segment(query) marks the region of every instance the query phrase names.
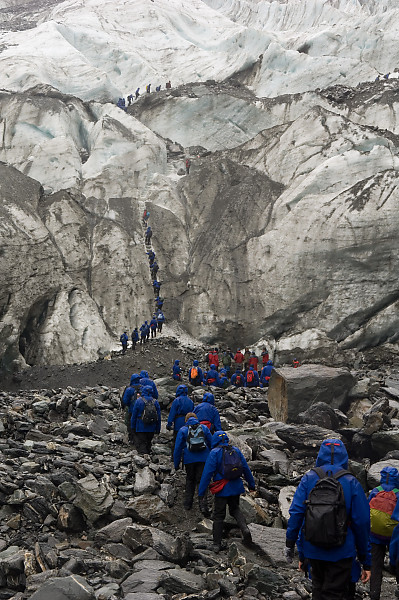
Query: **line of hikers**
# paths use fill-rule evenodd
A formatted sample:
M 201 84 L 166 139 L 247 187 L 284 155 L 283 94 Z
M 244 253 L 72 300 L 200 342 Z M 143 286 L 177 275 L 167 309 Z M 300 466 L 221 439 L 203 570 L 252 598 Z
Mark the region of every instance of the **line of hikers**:
M 137 100 L 140 96 L 140 87 L 138 87 L 133 95 L 132 93 L 127 96 L 127 100 L 128 104 L 126 106 L 126 101 L 124 97 L 119 98 L 116 104 L 121 109 L 126 111 L 128 106 L 132 104 L 134 99 Z M 149 94 L 151 93 L 151 89 L 152 83 L 145 85 L 145 92 Z M 165 85 L 165 89 L 171 89 L 172 85 L 170 80 Z M 162 84 L 160 84 L 154 88 L 157 93 L 161 91 Z
M 395 594 L 399 598 L 399 473 L 395 467 L 387 466 L 380 471 L 380 484 L 372 490 L 367 498 L 358 480 L 348 469 L 348 454 L 344 443 L 338 439 L 327 439 L 321 445 L 314 467 L 303 476 L 298 486 L 289 509 L 290 517 L 287 525 L 285 555 L 287 562 L 293 563 L 296 545 L 298 551 L 299 567 L 312 581 L 312 600 L 354 600 L 358 579 L 365 583 L 370 580 L 370 600 L 380 600 L 385 554 L 389 548 L 390 570 L 395 574 L 398 585 Z M 185 493 L 183 505 L 186 510 L 192 510 L 196 486 L 198 486 L 199 510 L 209 517 L 208 491 L 214 496 L 213 521 L 213 550 L 218 553 L 226 546 L 223 540 L 224 522 L 227 505 L 241 532 L 244 544 L 252 545 L 251 532 L 240 509 L 240 495 L 245 493 L 243 477 L 247 483 L 250 492 L 255 493 L 256 483 L 245 458 L 239 448 L 231 445 L 227 434 L 223 430 L 213 394 L 209 392 L 204 393 L 202 400 L 196 407 L 188 394 L 187 386 L 180 384 L 170 408 L 166 428 L 173 431 L 172 458 L 176 471 L 183 463 L 186 473 Z M 150 378 L 147 371 L 132 375 L 130 384 L 123 392 L 122 399 L 129 436 L 140 454 L 150 454 L 153 436 L 161 431 L 161 413 L 156 385 Z

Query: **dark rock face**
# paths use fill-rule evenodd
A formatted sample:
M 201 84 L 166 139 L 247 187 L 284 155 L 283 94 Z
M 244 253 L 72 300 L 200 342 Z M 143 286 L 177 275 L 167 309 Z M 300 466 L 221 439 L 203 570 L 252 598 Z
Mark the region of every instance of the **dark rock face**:
M 320 401 L 327 404 L 333 408 L 341 409 L 345 407 L 346 399 L 355 382 L 354 378 L 348 370 L 307 364 L 297 368 L 288 368 L 274 369 L 269 384 L 268 397 L 269 409 L 272 416 L 276 421 L 289 422 L 298 422 L 300 413 L 304 412 L 314 404 Z M 325 424 L 316 422 L 323 427 Z

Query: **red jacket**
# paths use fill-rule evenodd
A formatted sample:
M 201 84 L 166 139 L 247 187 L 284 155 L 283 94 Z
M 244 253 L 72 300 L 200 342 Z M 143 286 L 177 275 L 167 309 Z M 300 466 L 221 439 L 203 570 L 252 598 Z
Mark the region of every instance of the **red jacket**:
M 256 356 L 251 356 L 249 360 L 249 366 L 253 365 L 255 370 L 257 370 L 258 366 L 258 357 Z
M 262 352 L 262 361 L 263 365 L 266 365 L 269 359 L 269 353 L 267 352 Z
M 244 360 L 244 356 L 240 351 L 236 353 L 234 357 L 234 361 L 241 364 Z
M 219 358 L 218 353 L 214 352 L 210 353 L 209 352 L 208 359 L 209 365 L 215 365 L 217 368 L 219 365 Z

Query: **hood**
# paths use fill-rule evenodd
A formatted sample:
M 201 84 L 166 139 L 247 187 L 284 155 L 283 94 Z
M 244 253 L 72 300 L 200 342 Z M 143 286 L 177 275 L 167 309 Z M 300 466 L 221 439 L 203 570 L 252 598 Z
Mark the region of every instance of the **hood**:
M 254 366 L 252 364 L 249 369 L 252 370 L 254 370 Z
M 179 361 L 180 362 L 177 358 L 174 362 L 175 365 L 179 365 Z
M 269 362 L 268 360 L 266 364 L 269 365 L 273 365 L 273 361 L 271 360 L 269 360 Z
M 220 371 L 221 374 L 226 375 L 226 369 L 222 368 Z
M 176 393 L 176 397 L 181 397 L 179 396 L 187 395 L 188 391 L 187 385 L 181 384 L 178 386 L 177 385 Z
M 217 371 L 216 367 L 213 363 L 211 366 L 210 364 L 210 368 L 209 370 Z
M 199 363 L 198 360 L 194 360 L 193 362 L 193 366 L 196 367 L 198 367 Z
M 206 392 L 203 397 L 202 402 L 206 402 L 212 405 L 216 404 L 215 403 L 214 395 L 212 393 L 208 392 Z
M 229 439 L 227 435 L 224 431 L 220 430 L 221 431 L 216 431 L 212 436 L 211 444 L 212 448 L 215 448 L 219 446 L 224 446 L 228 445 L 229 441 Z
M 187 421 L 185 425 L 187 426 L 194 425 L 198 424 L 199 422 L 198 418 L 192 417 L 190 417 Z
M 150 386 L 144 386 L 141 391 L 141 395 L 144 397 L 148 398 L 152 398 L 153 396 L 153 388 Z
M 333 464 L 341 468 L 346 469 L 348 468 L 348 454 L 345 446 L 341 440 L 332 438 L 324 441 L 321 445 L 317 458 L 316 463 L 316 467 L 323 466 L 327 466 Z
M 139 382 L 141 378 L 139 374 L 132 374 L 130 380 L 130 385 L 140 384 L 139 383 Z
M 395 467 L 387 466 L 382 469 L 380 473 L 381 476 L 380 481 L 381 485 L 388 486 L 392 489 L 395 488 L 399 488 L 399 472 Z
M 148 372 L 144 370 L 143 369 L 140 373 L 140 378 L 148 378 L 149 376 Z
M 236 374 L 241 374 L 241 368 L 237 367 L 236 370 Z

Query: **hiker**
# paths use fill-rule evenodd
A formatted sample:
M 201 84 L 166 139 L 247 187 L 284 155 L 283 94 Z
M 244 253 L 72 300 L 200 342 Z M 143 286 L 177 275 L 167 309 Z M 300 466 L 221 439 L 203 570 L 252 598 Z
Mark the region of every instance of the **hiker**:
M 224 351 L 222 358 L 222 363 L 227 375 L 230 375 L 230 371 L 233 358 L 233 355 L 229 347 L 228 349 Z
M 153 280 L 155 280 L 159 269 L 159 267 L 156 261 L 155 260 L 150 268 L 151 270 L 151 276 Z
M 186 510 L 191 510 L 192 508 L 195 490 L 201 479 L 205 464 L 211 448 L 211 434 L 207 426 L 200 423 L 195 413 L 189 412 L 185 417 L 185 424 L 179 430 L 177 436 L 173 456 L 174 466 L 177 471 L 182 459 L 186 473 L 186 480 L 184 501 L 183 505 Z M 204 516 L 209 517 L 210 513 L 207 500 L 207 495 L 205 491 L 205 495 L 199 499 L 199 507 L 201 512 Z
M 293 369 L 294 368 L 298 368 L 300 365 L 300 363 L 295 357 L 292 362 Z
M 159 92 L 161 89 L 161 85 L 160 85 L 156 87 L 156 92 Z
M 220 371 L 219 383 L 219 387 L 224 388 L 224 389 L 228 387 L 229 387 L 230 383 L 229 378 L 228 380 L 226 369 L 224 368 L 223 367 Z
M 140 389 L 140 375 L 136 373 L 131 375 L 129 386 L 126 387 L 122 395 L 121 403 L 124 408 L 125 415 L 124 422 L 127 428 L 128 434 L 128 439 L 130 443 L 134 443 L 134 432 L 131 428 L 131 418 L 135 401 L 137 398 L 137 394 Z
M 165 323 L 165 317 L 163 313 L 161 312 L 159 312 L 157 316 L 157 321 L 158 333 L 161 333 L 162 331 L 163 324 Z
M 237 349 L 237 351 L 234 357 L 234 359 L 236 370 L 238 367 L 241 371 L 244 360 L 244 356 L 240 349 Z
M 136 449 L 140 455 L 146 454 L 150 454 L 152 441 L 155 433 L 159 434 L 161 427 L 161 413 L 160 406 L 157 400 L 153 398 L 153 389 L 149 386 L 145 386 L 141 388 L 141 394 L 136 400 L 134 404 L 131 419 L 131 428 L 134 433 Z
M 140 88 L 137 88 L 135 92 L 135 99 L 137 100 L 140 94 L 139 91 L 140 93 Z
M 173 379 L 177 381 L 181 381 L 182 377 L 182 371 L 181 373 L 180 363 L 179 359 L 176 359 L 172 368 L 172 375 Z
M 256 352 L 252 352 L 249 361 L 249 367 L 252 366 L 253 366 L 255 371 L 257 372 L 258 370 L 258 358 L 255 353 Z
M 155 279 L 153 282 L 153 289 L 155 297 L 159 297 L 159 294 L 162 283 L 160 282 Z
M 262 360 L 262 367 L 266 365 L 269 360 L 269 353 L 266 347 L 263 347 L 261 354 Z
M 389 551 L 389 556 L 391 572 L 396 575 L 396 580 L 397 586 L 395 592 L 396 598 L 399 598 L 399 525 L 397 525 L 394 530 L 391 539 Z
M 371 565 L 370 596 L 370 600 L 379 600 L 381 595 L 382 573 L 384 566 L 384 561 L 386 552 L 389 548 L 392 535 L 396 525 L 399 520 L 399 473 L 397 469 L 388 465 L 382 469 L 380 473 L 380 485 L 372 490 L 369 495 L 371 530 L 370 536 L 372 561 Z
M 172 452 L 172 459 L 173 457 L 176 437 L 179 430 L 184 424 L 186 415 L 194 410 L 194 403 L 188 396 L 188 389 L 186 385 L 182 384 L 177 386 L 176 393 L 176 397 L 173 401 L 169 413 L 166 428 L 169 432 L 173 427 Z
M 142 324 L 140 328 L 140 345 L 144 345 L 142 344 L 145 343 L 147 338 L 147 328 L 145 324 Z
M 148 84 L 146 87 L 146 93 L 150 93 L 151 91 L 151 84 Z
M 152 338 L 156 338 L 157 324 L 157 320 L 154 314 L 150 322 L 151 340 Z
M 159 296 L 155 298 L 155 303 L 157 308 L 161 310 L 163 306 L 164 300 L 162 297 Z
M 219 375 L 214 364 L 212 364 L 204 377 L 204 382 L 208 385 L 213 386 L 220 387 L 220 380 Z
M 274 369 L 273 365 L 273 361 L 269 360 L 267 363 L 262 369 L 260 377 L 260 383 L 264 386 L 262 387 L 267 387 L 269 384 L 269 382 L 272 370 Z
M 194 407 L 194 411 L 200 422 L 208 427 L 211 433 L 213 433 L 217 430 L 222 430 L 219 412 L 215 406 L 215 399 L 213 394 L 209 392 L 205 392 L 201 403 Z
M 132 103 L 133 99 L 133 95 L 131 94 L 127 96 L 128 104 L 129 107 Z
M 198 360 L 193 360 L 193 365 L 189 370 L 189 383 L 194 386 L 201 386 L 203 383 L 203 374 L 202 370 L 199 366 L 199 364 Z
M 191 162 L 189 158 L 187 158 L 185 162 L 186 171 L 186 175 L 188 175 L 190 170 L 191 164 Z
M 151 226 L 148 226 L 145 233 L 145 244 L 148 245 L 150 244 L 151 239 L 152 235 L 152 231 Z M 154 257 L 155 259 L 155 256 Z
M 218 370 L 219 364 L 219 359 L 218 350 L 217 348 L 213 348 L 215 349 L 209 353 L 208 356 L 208 362 L 209 366 L 215 365 L 216 370 Z
M 122 347 L 122 355 L 124 355 L 126 353 L 128 344 L 128 336 L 127 331 L 123 331 L 125 332 L 120 336 L 120 340 Z
M 147 222 L 150 215 L 149 211 L 146 210 L 148 209 L 144 209 L 142 220 L 144 226 L 147 226 Z
M 171 81 L 168 81 L 166 84 L 166 89 L 171 89 Z
M 136 326 L 132 332 L 131 338 L 132 340 L 132 349 L 135 350 L 136 348 L 136 344 L 139 340 L 139 336 L 138 329 Z
M 260 382 L 259 381 L 259 376 L 257 372 L 253 366 L 251 365 L 248 371 L 246 372 L 244 386 L 248 388 L 260 387 L 259 386 Z
M 244 375 L 239 367 L 237 367 L 236 371 L 231 378 L 231 384 L 237 387 L 244 387 Z
M 336 600 L 342 598 L 350 581 L 353 559 L 357 556 L 363 567 L 361 579 L 364 584 L 369 580 L 371 558 L 369 548 L 370 514 L 366 496 L 360 484 L 354 476 L 346 470 L 348 466 L 348 455 L 343 441 L 336 439 L 327 439 L 321 445 L 316 462 L 316 466 L 304 475 L 296 491 L 289 510 L 290 518 L 287 525 L 285 554 L 287 562 L 293 562 L 295 544 L 300 532 L 304 528 L 303 554 L 306 559 L 310 560 L 312 571 L 313 600 Z M 324 523 L 329 523 L 331 528 L 326 527 Z M 323 496 L 323 505 L 319 504 Z
M 157 400 L 159 396 L 157 388 L 155 382 L 150 378 L 148 373 L 145 369 L 140 372 L 140 385 L 143 387 L 151 387 L 152 391 L 152 397 Z
M 239 506 L 240 495 L 245 493 L 242 476 L 246 479 L 250 490 L 255 492 L 255 482 L 253 476 L 243 455 L 237 447 L 230 446 L 228 435 L 224 431 L 220 430 L 214 433 L 212 437 L 212 449 L 206 461 L 198 492 L 199 498 L 203 498 L 213 477 L 213 482 L 209 488 L 214 495 L 213 528 L 213 550 L 217 553 L 223 548 L 222 544 L 224 520 L 226 513 L 226 506 L 228 506 L 230 515 L 235 519 L 241 531 L 244 544 L 252 544 L 251 534 Z
M 248 348 L 246 346 L 244 353 L 244 371 L 247 371 L 249 367 L 249 360 L 251 356 L 251 354 Z
M 149 259 L 150 268 L 152 266 L 155 260 L 155 252 L 152 250 L 150 250 L 150 251 L 146 253 L 148 255 Z

